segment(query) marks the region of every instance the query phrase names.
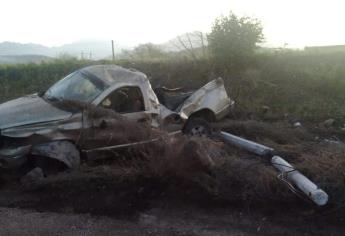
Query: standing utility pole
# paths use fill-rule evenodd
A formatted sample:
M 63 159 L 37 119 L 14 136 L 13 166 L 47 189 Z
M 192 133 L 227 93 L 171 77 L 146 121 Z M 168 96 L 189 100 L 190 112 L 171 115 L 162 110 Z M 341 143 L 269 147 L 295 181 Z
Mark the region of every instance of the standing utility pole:
M 112 55 L 113 61 L 115 61 L 115 57 L 114 46 L 114 42 L 115 41 L 111 40 L 112 48 Z

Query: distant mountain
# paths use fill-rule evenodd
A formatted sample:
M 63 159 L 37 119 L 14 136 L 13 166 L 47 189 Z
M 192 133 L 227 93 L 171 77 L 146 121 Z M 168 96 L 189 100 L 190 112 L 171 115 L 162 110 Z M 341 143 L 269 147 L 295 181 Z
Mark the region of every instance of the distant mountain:
M 80 41 L 68 44 L 63 45 L 58 47 L 47 47 L 42 45 L 29 43 L 30 44 L 24 44 L 12 42 L 4 42 L 0 43 L 0 64 L 9 61 L 14 62 L 16 58 L 15 57 L 9 58 L 9 56 L 16 56 L 18 60 L 23 56 L 28 56 L 33 58 L 33 54 L 37 57 L 58 57 L 62 55 L 66 54 L 80 58 L 95 59 L 100 59 L 107 58 L 111 57 L 112 53 L 111 42 L 109 41 L 93 41 Z M 122 49 L 130 47 L 126 46 L 115 44 L 115 53 L 120 53 Z
M 81 57 L 95 59 L 101 59 L 106 58 L 111 56 L 112 54 L 111 42 L 105 41 L 78 41 L 80 42 L 76 42 L 68 44 L 63 45 L 60 47 L 56 47 L 52 48 L 55 52 L 57 55 L 61 53 L 66 53 L 77 57 Z M 115 53 L 119 53 L 121 51 L 119 47 L 115 47 Z
M 0 43 L 0 64 L 7 64 L 31 62 L 39 62 L 48 58 L 55 58 L 62 57 L 67 55 L 79 58 L 96 60 L 100 59 L 111 58 L 112 52 L 111 41 L 91 40 L 83 40 L 56 47 L 49 47 L 38 44 L 29 43 L 25 44 L 13 42 L 4 42 Z M 162 50 L 170 52 L 178 52 L 192 49 L 193 50 L 200 48 L 207 45 L 206 34 L 199 32 L 191 32 L 189 33 L 183 34 L 165 43 L 158 45 Z M 120 54 L 123 49 L 132 49 L 133 47 L 120 42 L 115 41 L 115 53 Z
M 8 55 L 6 56 L 15 55 L 39 55 L 52 56 L 53 54 L 51 50 L 51 48 L 43 46 L 44 45 L 34 44 L 24 44 L 12 42 L 2 42 L 4 43 L 0 43 L 0 55 Z
M 0 64 L 17 64 L 36 63 L 40 63 L 44 61 L 48 61 L 53 59 L 50 57 L 39 55 L 0 55 Z

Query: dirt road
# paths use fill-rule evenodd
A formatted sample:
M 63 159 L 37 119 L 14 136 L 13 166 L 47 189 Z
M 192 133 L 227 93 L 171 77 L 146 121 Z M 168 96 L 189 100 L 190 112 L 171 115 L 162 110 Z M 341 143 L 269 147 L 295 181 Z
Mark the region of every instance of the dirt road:
M 30 210 L 11 208 L 0 208 L 0 235 L 110 235 L 221 235 L 236 235 L 241 236 L 264 235 L 344 235 L 344 226 L 340 227 L 329 222 L 323 222 L 319 219 L 306 217 L 302 220 L 301 216 L 295 218 L 290 216 L 287 217 L 282 214 L 280 217 L 276 218 L 269 214 L 258 213 L 257 211 L 246 209 L 241 210 L 228 208 L 224 209 L 217 208 L 215 209 L 190 207 L 190 205 L 167 202 L 161 203 L 157 206 L 144 212 L 139 212 L 129 218 L 121 218 L 83 214 L 68 213 L 38 212 L 34 210 Z

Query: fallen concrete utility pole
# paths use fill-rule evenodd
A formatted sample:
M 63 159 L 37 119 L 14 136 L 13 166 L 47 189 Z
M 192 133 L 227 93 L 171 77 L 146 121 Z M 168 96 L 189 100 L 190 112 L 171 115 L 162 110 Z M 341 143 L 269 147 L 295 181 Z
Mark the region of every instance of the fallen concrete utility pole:
M 231 134 L 226 132 L 221 131 L 221 138 L 227 142 L 235 146 L 248 151 L 256 154 L 260 156 L 264 156 L 271 155 L 271 153 L 275 150 L 271 148 L 254 142 Z
M 271 162 L 273 166 L 281 172 L 288 182 L 292 183 L 296 187 L 305 194 L 316 204 L 320 206 L 325 205 L 328 201 L 328 195 L 323 190 L 318 188 L 315 184 L 306 177 L 296 170 L 295 170 L 293 166 L 287 162 L 282 158 L 278 156 L 273 156 L 274 149 L 234 135 L 222 131 L 219 136 L 226 142 L 230 144 L 245 150 L 251 152 L 260 156 L 268 156 L 272 157 Z
M 300 190 L 305 194 L 315 203 L 320 206 L 321 206 L 325 205 L 328 201 L 328 195 L 324 191 L 320 189 L 311 181 L 306 177 L 303 175 L 298 171 L 294 169 L 294 167 L 287 162 L 282 158 L 278 156 L 273 156 L 271 160 L 272 165 L 282 173 L 284 178 L 288 181 L 294 184 Z

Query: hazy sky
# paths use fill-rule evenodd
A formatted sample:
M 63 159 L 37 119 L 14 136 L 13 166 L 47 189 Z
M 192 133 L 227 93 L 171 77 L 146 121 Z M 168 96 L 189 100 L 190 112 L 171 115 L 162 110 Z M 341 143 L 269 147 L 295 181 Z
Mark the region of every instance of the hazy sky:
M 212 23 L 216 17 L 222 14 L 227 14 L 231 11 L 239 15 L 245 15 L 258 18 L 262 21 L 267 45 L 282 46 L 285 42 L 291 47 L 300 47 L 308 45 L 345 44 L 345 31 L 343 27 L 345 20 L 345 2 L 341 0 L 329 0 L 325 1 L 311 0 L 291 0 L 287 1 L 275 0 L 118 0 L 4 0 L 0 0 L 0 41 L 12 41 L 26 43 L 31 42 L 51 46 L 55 46 L 84 39 L 113 39 L 118 42 L 129 45 L 148 42 L 163 43 L 180 34 L 190 31 L 198 30 L 206 32 L 210 31 Z

